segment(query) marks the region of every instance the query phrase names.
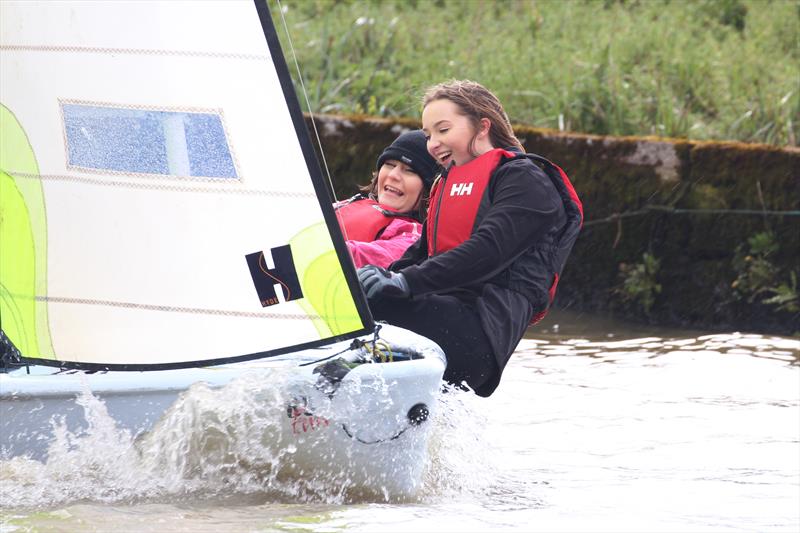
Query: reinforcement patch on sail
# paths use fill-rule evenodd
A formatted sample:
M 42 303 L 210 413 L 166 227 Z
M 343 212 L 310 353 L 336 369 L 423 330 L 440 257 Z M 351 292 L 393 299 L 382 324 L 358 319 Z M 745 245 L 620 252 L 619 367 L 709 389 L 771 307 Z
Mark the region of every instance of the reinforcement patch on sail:
M 332 247 L 322 253 L 313 253 L 323 248 L 322 244 L 330 241 L 327 225 L 320 223 L 303 230 L 291 239 L 290 243 L 299 253 L 294 254 L 299 276 L 303 281 L 306 297 L 300 303 L 309 315 L 315 317 L 314 323 L 322 337 L 339 335 L 362 328 L 365 326 L 355 304 L 340 263 L 335 251 Z
M 19 169 L 30 175 L 38 175 L 38 165 L 25 131 L 8 108 L 0 103 L 0 326 L 20 351 L 32 357 L 40 357 L 42 352 L 53 353 L 49 336 L 46 305 L 35 298 L 36 294 L 46 294 L 47 248 L 47 238 L 44 199 L 41 183 L 37 180 L 17 179 L 8 174 L 7 169 Z

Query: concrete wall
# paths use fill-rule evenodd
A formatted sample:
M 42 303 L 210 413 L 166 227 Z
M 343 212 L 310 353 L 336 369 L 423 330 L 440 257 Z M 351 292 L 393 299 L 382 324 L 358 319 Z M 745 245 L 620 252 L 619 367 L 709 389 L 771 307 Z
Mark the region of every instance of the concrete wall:
M 774 288 L 785 285 L 785 294 L 798 293 L 791 274 L 800 275 L 800 149 L 726 142 L 694 142 L 662 138 L 608 137 L 564 133 L 518 126 L 514 129 L 527 150 L 552 159 L 568 173 L 585 206 L 586 224 L 564 272 L 556 302 L 556 307 L 610 314 L 622 318 L 661 324 L 725 331 L 736 330 L 792 335 L 800 333 L 800 312 L 790 303 L 766 303 Z M 405 129 L 419 127 L 418 121 L 391 121 L 369 117 L 315 116 L 315 123 L 338 199 L 354 194 L 358 184 L 368 183 L 379 152 Z M 748 239 L 766 231 L 774 235 L 777 248 L 755 255 Z M 642 271 L 645 252 L 660 262 L 657 271 Z M 307 120 L 313 138 L 313 125 Z

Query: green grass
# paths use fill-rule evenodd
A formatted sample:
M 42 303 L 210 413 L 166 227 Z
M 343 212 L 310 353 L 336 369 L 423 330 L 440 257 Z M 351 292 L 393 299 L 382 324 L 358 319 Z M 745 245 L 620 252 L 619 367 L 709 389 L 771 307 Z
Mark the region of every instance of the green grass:
M 318 113 L 361 113 L 390 117 L 419 117 L 421 95 L 427 86 L 452 78 L 477 80 L 497 94 L 514 123 L 578 132 L 618 135 L 654 135 L 679 138 L 730 140 L 797 146 L 800 135 L 800 0 L 280 0 L 268 0 L 291 71 L 295 64 L 283 26 L 285 20 L 305 84 L 311 111 Z M 297 91 L 303 97 L 294 72 Z

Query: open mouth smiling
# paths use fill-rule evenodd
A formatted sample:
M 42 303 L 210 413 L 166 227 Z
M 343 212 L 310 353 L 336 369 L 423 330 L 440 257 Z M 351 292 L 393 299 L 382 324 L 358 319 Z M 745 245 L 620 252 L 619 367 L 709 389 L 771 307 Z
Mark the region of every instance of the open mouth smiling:
M 445 151 L 440 153 L 436 155 L 436 157 L 439 161 L 441 165 L 446 167 L 448 162 L 452 157 L 452 152 L 448 151 Z

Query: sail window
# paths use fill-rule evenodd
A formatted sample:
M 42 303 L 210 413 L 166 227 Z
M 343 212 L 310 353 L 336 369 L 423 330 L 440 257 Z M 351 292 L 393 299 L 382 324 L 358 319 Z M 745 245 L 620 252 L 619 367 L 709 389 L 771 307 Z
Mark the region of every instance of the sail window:
M 65 103 L 62 106 L 67 143 L 68 162 L 70 166 L 129 173 L 161 174 L 187 177 L 238 178 L 220 115 L 211 113 L 140 110 Z

